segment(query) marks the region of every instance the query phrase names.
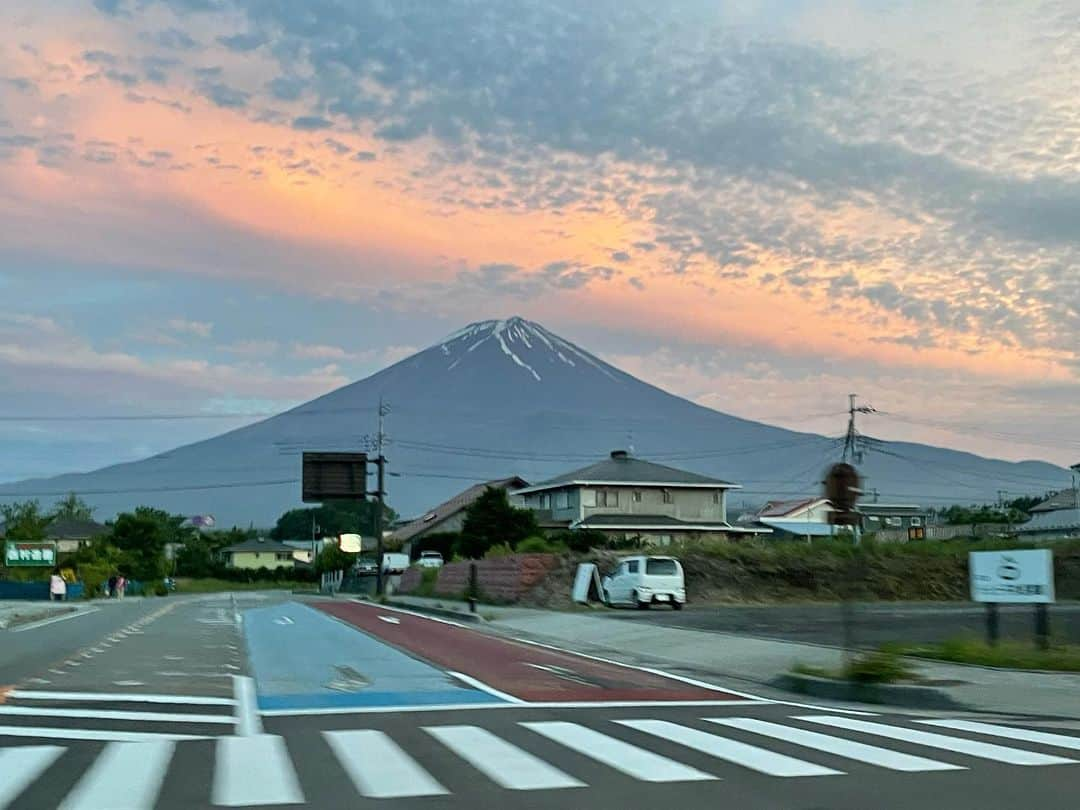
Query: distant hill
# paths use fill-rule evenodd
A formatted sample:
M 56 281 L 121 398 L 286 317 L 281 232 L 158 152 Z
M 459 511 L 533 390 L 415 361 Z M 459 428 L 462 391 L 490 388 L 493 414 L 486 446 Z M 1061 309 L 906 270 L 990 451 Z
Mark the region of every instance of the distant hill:
M 356 450 L 375 433 L 380 397 L 387 403 L 388 503 L 404 516 L 414 516 L 474 482 L 517 475 L 534 482 L 590 462 L 632 444 L 635 455 L 743 484 L 743 493 L 733 493 L 733 504 L 816 492 L 823 469 L 840 454 L 836 439 L 773 427 L 708 409 L 654 387 L 616 368 L 533 322 L 515 318 L 471 324 L 437 344 L 369 377 L 262 422 L 142 460 L 84 473 L 0 485 L 0 500 L 75 491 L 97 507 L 101 519 L 143 503 L 185 514 L 214 514 L 219 525 L 271 525 L 281 512 L 298 504 L 301 450 Z M 934 504 L 995 501 L 999 490 L 1035 494 L 1069 485 L 1069 472 L 1044 462 L 1012 463 L 919 444 L 874 442 L 860 468 L 883 501 Z

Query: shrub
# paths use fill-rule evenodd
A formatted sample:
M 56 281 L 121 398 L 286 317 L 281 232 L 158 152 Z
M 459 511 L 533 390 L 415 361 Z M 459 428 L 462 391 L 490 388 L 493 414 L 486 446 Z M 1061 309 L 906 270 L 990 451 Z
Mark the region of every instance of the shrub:
M 435 590 L 440 569 L 436 568 L 421 568 L 421 581 L 413 593 L 418 596 L 429 597 L 435 596 Z
M 514 549 L 507 543 L 501 543 L 490 547 L 484 554 L 484 559 L 499 558 L 509 556 L 515 553 Z
M 162 597 L 166 596 L 170 593 L 168 589 L 163 582 L 159 582 L 154 585 L 153 592 L 154 596 Z
M 565 553 L 567 549 L 563 543 L 556 541 L 550 541 L 541 537 L 534 536 L 525 539 L 518 543 L 516 551 L 520 553 Z
M 914 671 L 897 655 L 893 653 L 879 650 L 854 657 L 846 666 L 844 670 L 844 677 L 849 680 L 861 683 L 890 683 L 895 681 L 913 679 Z

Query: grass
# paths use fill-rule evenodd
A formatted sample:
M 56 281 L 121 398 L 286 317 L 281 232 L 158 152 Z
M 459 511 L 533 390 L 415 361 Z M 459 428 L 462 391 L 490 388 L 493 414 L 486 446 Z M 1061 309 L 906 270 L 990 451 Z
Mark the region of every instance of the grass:
M 1004 641 L 993 647 L 984 641 L 971 638 L 959 638 L 936 644 L 904 645 L 889 645 L 889 651 L 903 655 L 933 660 L 993 667 L 1016 669 L 1080 672 L 1080 645 L 1053 644 L 1048 650 L 1037 649 L 1032 643 Z
M 860 654 L 851 659 L 841 670 L 834 670 L 798 663 L 791 669 L 794 673 L 815 677 L 869 684 L 908 682 L 918 680 L 917 675 L 896 653 L 881 650 L 873 652 Z
M 243 582 L 212 578 L 177 578 L 175 592 L 179 594 L 190 593 L 209 593 L 235 591 L 311 589 L 315 587 L 313 583 L 296 581 L 286 581 L 258 580 L 250 582 Z

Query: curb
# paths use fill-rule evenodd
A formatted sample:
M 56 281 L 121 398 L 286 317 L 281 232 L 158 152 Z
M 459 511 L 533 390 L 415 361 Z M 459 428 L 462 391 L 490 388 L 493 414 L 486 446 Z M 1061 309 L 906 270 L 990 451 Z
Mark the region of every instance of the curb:
M 454 619 L 465 622 L 478 624 L 486 622 L 480 615 L 439 607 L 400 602 L 389 599 L 385 604 L 392 607 Z M 371 601 L 371 604 L 378 606 L 379 602 Z
M 884 704 L 919 709 L 934 709 L 955 710 L 968 708 L 941 689 L 924 686 L 900 684 L 871 684 L 837 680 L 793 673 L 787 673 L 776 678 L 770 685 L 783 690 L 825 699 L 874 704 Z
M 37 612 L 17 613 L 10 618 L 5 620 L 0 620 L 0 629 L 7 629 L 44 620 L 50 618 L 55 615 L 60 615 L 79 612 L 79 608 L 75 607 L 57 609 L 45 609 Z

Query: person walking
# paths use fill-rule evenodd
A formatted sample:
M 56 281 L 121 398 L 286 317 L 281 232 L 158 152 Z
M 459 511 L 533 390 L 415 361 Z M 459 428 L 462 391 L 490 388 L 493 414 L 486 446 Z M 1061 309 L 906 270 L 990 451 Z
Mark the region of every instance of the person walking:
M 122 575 L 117 578 L 116 586 L 119 598 L 122 599 L 124 598 L 127 582 L 126 578 Z
M 57 568 L 50 577 L 50 601 L 66 601 L 66 583 Z
M 106 597 L 111 598 L 116 595 L 117 575 L 113 575 L 108 578 L 107 584 Z

